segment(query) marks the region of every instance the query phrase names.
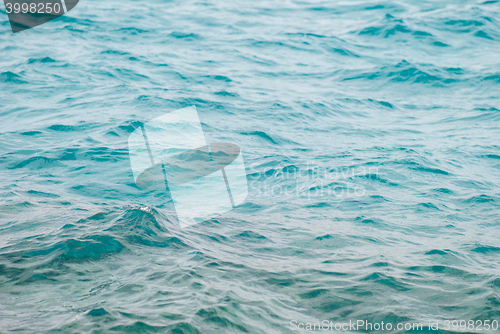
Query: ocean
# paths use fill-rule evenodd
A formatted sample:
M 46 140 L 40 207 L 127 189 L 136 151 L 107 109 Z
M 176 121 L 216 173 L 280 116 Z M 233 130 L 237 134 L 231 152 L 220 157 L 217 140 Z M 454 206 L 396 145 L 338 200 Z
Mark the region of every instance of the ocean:
M 65 16 L 32 29 L 13 34 L 3 4 L 0 8 L 0 181 L 0 333 L 300 333 L 319 332 L 362 333 L 499 333 L 500 311 L 500 2 L 495 0 L 349 1 L 280 0 L 230 1 L 153 1 L 83 0 Z M 146 122 L 176 110 L 195 106 L 207 141 L 238 144 L 244 159 L 249 194 L 244 203 L 222 215 L 182 229 L 178 223 L 171 196 L 165 192 L 139 189 L 134 181 L 128 147 L 129 136 Z

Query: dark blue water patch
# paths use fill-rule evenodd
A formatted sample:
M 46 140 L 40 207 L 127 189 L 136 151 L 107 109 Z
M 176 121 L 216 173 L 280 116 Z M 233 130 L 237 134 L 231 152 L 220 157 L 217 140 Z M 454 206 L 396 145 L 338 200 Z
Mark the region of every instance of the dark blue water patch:
M 431 37 L 434 36 L 430 33 L 423 31 L 415 31 L 414 30 L 413 35 L 418 36 L 427 37 Z
M 49 278 L 42 274 L 35 274 L 23 282 L 23 284 L 36 283 L 46 283 L 57 282 L 57 280 L 55 279 Z
M 210 325 L 214 325 L 225 330 L 226 331 L 231 332 L 236 331 L 244 333 L 249 333 L 249 331 L 242 323 L 242 321 L 235 316 L 234 312 L 230 312 L 230 307 L 222 306 L 216 306 L 209 308 L 203 308 L 196 312 L 195 317 L 199 319 L 198 321 L 201 321 Z
M 379 182 L 385 184 L 389 186 L 395 187 L 399 186 L 399 184 L 392 181 L 383 177 L 379 174 L 375 173 L 367 173 L 363 174 L 357 175 L 349 178 L 352 179 L 365 179 Z
M 135 120 L 130 120 L 128 121 L 122 122 L 120 125 L 119 124 L 115 130 L 116 131 L 120 130 L 120 133 L 129 134 L 130 134 L 143 125 L 143 122 L 142 122 Z
M 324 43 L 324 41 L 321 45 L 324 50 L 331 53 L 350 58 L 352 57 L 359 58 L 360 56 L 354 52 L 345 48 L 339 46 L 335 44 L 329 43 Z
M 441 175 L 450 175 L 450 173 L 444 170 L 438 168 L 434 168 L 422 166 L 418 166 L 420 167 L 410 167 L 408 168 L 420 172 L 429 173 Z
M 113 222 L 113 225 L 104 230 L 118 236 L 132 246 L 141 246 L 178 249 L 184 249 L 188 247 L 186 243 L 176 236 L 171 235 L 164 225 L 160 223 L 155 215 L 159 214 L 153 210 L 151 214 L 138 209 L 128 210 L 117 217 L 113 215 L 107 215 L 98 219 Z
M 432 43 L 434 46 L 441 47 L 448 47 L 451 46 L 447 44 L 439 41 L 435 41 Z
M 17 202 L 7 201 L 2 204 L 2 211 L 6 212 L 11 211 L 17 213 L 22 212 L 22 209 L 24 209 L 32 207 L 36 207 L 36 204 L 28 201 L 21 201 Z
M 78 131 L 79 129 L 79 127 L 78 126 L 66 125 L 59 124 L 55 124 L 48 127 L 49 130 L 64 132 L 69 132 Z
M 23 80 L 21 75 L 14 73 L 10 71 L 6 71 L 8 72 L 4 72 L 0 73 L 0 82 L 4 83 L 23 84 L 27 84 L 27 82 Z
M 332 312 L 351 307 L 361 304 L 362 302 L 357 300 L 346 298 L 340 297 L 330 292 L 326 297 L 321 295 L 315 298 L 314 303 L 312 306 L 312 309 L 321 313 L 327 314 Z
M 95 222 L 99 222 L 103 223 L 114 220 L 114 219 L 118 217 L 118 213 L 114 212 L 99 212 L 90 216 L 79 220 L 74 224 L 76 225 L 70 224 L 71 226 L 80 225 L 80 226 L 85 225 L 92 224 Z
M 321 235 L 315 238 L 314 239 L 311 245 L 316 249 L 342 249 L 351 245 L 351 243 L 347 241 L 345 237 L 329 233 L 330 234 L 327 234 Z
M 492 159 L 495 159 L 500 160 L 500 155 L 492 154 L 488 154 L 484 155 L 484 157 Z
M 0 262 L 8 261 L 11 265 L 6 265 L 0 266 L 0 274 L 7 277 L 16 284 L 27 285 L 25 284 L 44 282 L 50 283 L 57 282 L 59 276 L 63 276 L 68 272 L 67 264 L 72 263 L 85 263 L 93 261 L 98 261 L 121 252 L 123 249 L 123 245 L 113 238 L 107 235 L 92 235 L 76 239 L 69 239 L 50 245 L 37 245 L 33 242 L 26 242 L 11 247 L 6 251 L 0 252 Z M 37 273 L 28 277 L 23 273 L 27 273 L 37 271 Z M 31 247 L 21 251 L 15 249 L 22 247 Z M 39 242 L 44 238 L 37 238 Z
M 376 262 L 374 263 L 373 263 L 369 266 L 376 267 L 389 267 L 392 265 L 387 262 Z
M 236 93 L 224 91 L 218 91 L 220 92 L 215 92 L 214 95 L 226 97 L 236 97 L 240 96 Z
M 341 10 L 337 8 L 325 6 L 315 6 L 308 8 L 308 10 L 316 12 L 319 12 L 329 14 L 337 14 L 337 15 L 341 13 Z
M 241 134 L 245 135 L 256 136 L 264 140 L 273 144 L 278 144 L 270 135 L 263 131 L 252 131 L 254 132 L 244 133 Z
M 228 82 L 232 82 L 233 81 L 229 78 L 225 76 L 221 75 L 209 75 L 204 77 L 218 81 Z
M 390 225 L 384 222 L 382 219 L 374 218 L 371 219 L 363 216 L 358 216 L 360 217 L 356 217 L 355 221 L 358 223 L 369 226 L 372 226 L 376 228 L 383 228 L 390 229 Z
M 417 204 L 417 211 L 424 210 L 430 210 L 443 211 L 434 204 L 430 202 L 426 202 L 428 203 L 421 203 Z
M 197 334 L 201 334 L 203 333 L 199 331 L 199 329 L 189 322 L 184 321 L 180 321 L 168 327 L 171 333 L 176 333 Z
M 12 280 L 17 280 L 23 274 L 24 270 L 24 269 L 16 267 L 16 266 L 9 265 L 2 263 L 0 263 L 0 275 Z M 3 260 L 3 258 L 4 254 L 0 254 L 0 259 Z
M 429 272 L 435 274 L 442 274 L 450 276 L 461 277 L 465 278 L 473 276 L 477 276 L 476 274 L 457 268 L 451 266 L 441 265 L 434 265 L 430 266 L 415 266 L 409 267 L 406 269 L 413 273 L 424 272 Z
M 377 5 L 364 7 L 366 8 L 363 9 L 368 10 L 372 10 L 385 9 L 386 7 L 384 5 L 380 4 Z
M 492 197 L 488 195 L 483 194 L 479 194 L 481 195 L 473 196 L 465 200 L 466 203 L 474 204 L 478 204 L 485 203 L 495 202 L 495 198 Z
M 193 40 L 200 40 L 204 38 L 200 35 L 195 33 L 191 33 L 175 31 L 171 33 L 168 35 L 177 39 L 186 40 L 190 41 Z
M 301 299 L 313 299 L 325 294 L 329 293 L 330 291 L 329 289 L 315 288 L 317 289 L 312 289 L 306 292 L 298 294 Z
M 431 68 L 419 65 L 414 65 L 404 60 L 393 66 L 386 66 L 380 67 L 374 70 L 372 69 L 360 73 L 360 71 L 349 71 L 352 72 L 358 72 L 358 74 L 353 76 L 346 71 L 342 79 L 343 81 L 358 80 L 385 80 L 389 82 L 399 83 L 403 82 L 419 84 L 428 84 L 436 86 L 446 85 L 466 80 L 455 74 L 451 74 L 440 68 L 433 67 Z
M 483 22 L 476 20 L 449 20 L 444 22 L 445 25 L 450 25 L 463 27 L 474 26 L 483 26 L 484 24 Z
M 34 170 L 39 169 L 59 168 L 64 167 L 64 164 L 55 159 L 45 157 L 41 156 L 36 156 L 27 159 L 11 167 L 8 168 L 10 169 L 14 169 L 25 168 Z
M 434 249 L 425 253 L 427 255 L 448 255 L 448 251 L 436 249 Z
M 27 132 L 22 132 L 19 134 L 26 136 L 34 136 L 42 134 L 42 132 L 40 131 L 25 131 Z
M 380 36 L 384 38 L 389 38 L 396 35 L 411 35 L 417 37 L 434 37 L 434 35 L 428 31 L 413 29 L 408 26 L 403 20 L 396 19 L 388 13 L 385 18 L 386 19 L 380 20 L 384 22 L 379 25 L 367 27 L 362 30 L 356 33 L 361 36 L 365 35 L 374 36 Z
M 482 80 L 489 81 L 494 81 L 500 83 L 500 74 L 493 74 L 495 75 L 491 75 L 484 77 L 484 79 Z
M 463 68 L 457 67 L 450 67 L 445 69 L 448 72 L 453 73 L 459 75 L 461 75 L 465 73 L 465 70 Z
M 121 28 L 116 30 L 121 33 L 125 33 L 127 35 L 132 35 L 145 34 L 152 31 L 148 30 L 146 30 L 135 27 L 127 27 L 125 28 Z
M 404 283 L 399 279 L 397 278 L 381 272 L 375 272 L 359 280 L 362 281 L 371 281 L 375 283 L 381 284 L 390 288 L 397 291 L 407 291 L 411 290 L 411 287 Z
M 433 189 L 433 192 L 440 194 L 454 194 L 454 191 L 451 190 L 446 188 L 435 188 L 437 189 Z
M 500 247 L 498 247 L 487 245 L 477 245 L 475 248 L 471 249 L 472 252 L 484 254 L 495 254 L 500 253 Z
M 279 41 L 273 41 L 261 40 L 249 39 L 247 42 L 253 47 L 265 50 L 275 50 L 273 51 L 290 50 L 296 52 L 300 51 L 309 53 L 310 52 L 320 52 L 318 51 L 311 51 L 314 50 L 310 44 L 302 43 L 299 44 L 295 42 L 284 42 L 283 40 Z M 289 73 L 288 71 L 284 73 L 285 75 Z
M 96 308 L 98 309 L 93 309 L 88 312 L 87 315 L 91 317 L 99 317 L 110 314 L 103 308 Z
M 107 235 L 94 235 L 76 239 L 71 239 L 56 244 L 50 249 L 50 252 L 57 251 L 63 251 L 56 259 L 56 261 L 69 262 L 81 262 L 97 260 L 120 252 L 124 249 L 123 245 L 112 237 Z M 46 250 L 41 252 L 39 251 L 34 251 L 26 253 L 27 256 L 47 255 Z
M 334 239 L 336 237 L 329 234 L 327 234 L 325 235 L 316 237 L 315 240 L 321 241 L 322 240 Z
M 59 195 L 50 193 L 33 190 L 31 190 L 27 192 L 27 194 L 36 197 L 53 198 L 60 198 L 60 196 Z
M 331 203 L 320 201 L 322 202 L 317 202 L 310 204 L 306 205 L 307 208 L 322 208 L 331 207 L 332 205 Z M 313 190 L 313 188 L 309 189 L 312 190 Z
M 127 56 L 131 54 L 125 51 L 113 50 L 109 49 L 101 52 L 101 54 L 107 54 L 114 55 Z
M 129 154 L 127 149 L 123 148 L 124 149 L 113 149 L 106 147 L 95 147 L 97 148 L 92 148 L 86 152 L 83 153 L 83 156 L 92 160 L 103 162 L 103 161 L 108 162 L 115 162 L 123 160 L 128 158 Z
M 319 39 L 328 38 L 328 36 L 324 35 L 317 34 L 311 33 L 304 33 L 297 32 L 293 33 L 286 33 L 283 35 L 288 36 L 296 37 L 296 36 L 308 38 Z
M 56 63 L 57 61 L 50 57 L 45 57 L 41 58 L 31 58 L 28 60 L 28 64 L 39 63 Z
M 391 108 L 389 109 L 394 109 L 394 107 L 391 103 L 384 101 L 375 101 L 371 99 L 368 99 L 368 101 L 373 102 L 375 102 L 384 107 Z
M 107 147 L 94 147 L 85 149 L 77 148 L 68 148 L 61 152 L 57 152 L 58 160 L 63 161 L 85 161 L 112 162 L 117 162 L 127 160 L 129 156 L 128 149 L 123 148 L 119 149 L 114 149 Z
M 179 249 L 185 247 L 185 245 L 179 238 L 175 237 L 170 237 L 158 239 L 153 238 L 145 236 L 142 236 L 138 234 L 127 235 L 126 240 L 131 244 L 146 246 L 151 247 L 168 248 L 172 248 Z
M 143 81 L 154 82 L 152 78 L 135 70 L 124 68 L 118 68 L 114 70 L 115 74 L 114 76 L 119 79 L 122 80 L 127 81 L 131 80 L 136 81 Z
M 112 332 L 125 333 L 160 333 L 164 332 L 168 330 L 168 326 L 153 326 L 141 321 L 138 321 L 130 325 L 120 325 L 114 326 L 108 329 Z
M 474 32 L 474 36 L 481 38 L 490 39 L 488 40 L 493 40 L 494 38 L 492 37 L 486 32 L 482 30 L 480 30 L 475 33 Z
M 247 212 L 251 212 L 256 213 L 264 209 L 265 208 L 269 207 L 268 205 L 264 205 L 261 203 L 257 203 L 248 198 L 247 198 L 246 202 L 239 206 Z
M 265 236 L 260 234 L 253 231 L 247 230 L 249 231 L 244 231 L 240 233 L 235 236 L 238 239 L 245 240 L 251 242 L 261 242 L 268 241 L 268 240 Z

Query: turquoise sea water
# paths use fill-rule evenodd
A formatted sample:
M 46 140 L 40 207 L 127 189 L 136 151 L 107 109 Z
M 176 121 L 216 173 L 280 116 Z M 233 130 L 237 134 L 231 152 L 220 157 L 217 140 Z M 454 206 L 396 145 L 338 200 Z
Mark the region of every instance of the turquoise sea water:
M 12 34 L 3 5 L 0 9 L 0 209 L 0 332 L 41 333 L 296 333 L 289 322 L 312 323 L 326 320 L 338 323 L 360 320 L 390 324 L 454 320 L 500 320 L 500 55 L 500 1 L 150 1 L 84 0 L 66 16 L 23 33 Z M 197 107 L 208 142 L 228 142 L 240 145 L 246 162 L 249 192 L 246 203 L 223 216 L 183 230 L 176 224 L 171 202 L 165 194 L 137 189 L 132 176 L 126 139 L 139 125 L 165 113 L 193 105 Z M 452 328 L 430 333 L 464 333 Z M 491 333 L 498 331 L 468 329 L 464 332 Z

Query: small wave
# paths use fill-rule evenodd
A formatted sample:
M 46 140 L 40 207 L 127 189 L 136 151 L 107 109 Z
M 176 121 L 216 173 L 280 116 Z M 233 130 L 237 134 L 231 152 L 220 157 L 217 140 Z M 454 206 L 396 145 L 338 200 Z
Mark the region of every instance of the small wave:
M 10 167 L 10 169 L 14 169 L 25 168 L 32 169 L 51 168 L 64 167 L 64 165 L 60 162 L 58 160 L 41 156 L 36 156 L 27 159 L 17 164 L 12 167 Z
M 177 39 L 194 40 L 199 40 L 203 38 L 198 34 L 194 33 L 188 33 L 176 31 L 173 32 L 168 35 L 171 36 Z
M 25 131 L 27 132 L 22 132 L 19 134 L 26 136 L 34 136 L 42 134 L 42 132 L 40 131 Z
M 49 130 L 57 131 L 62 132 L 70 132 L 77 131 L 79 128 L 76 126 L 68 125 L 56 124 L 48 127 Z
M 480 194 L 469 198 L 465 200 L 466 203 L 477 204 L 493 202 L 495 202 L 495 199 L 492 197 L 484 194 Z
M 266 132 L 262 131 L 252 131 L 254 132 L 244 133 L 241 134 L 245 135 L 256 136 L 265 140 L 273 144 L 277 144 L 277 142 L 269 135 Z
M 437 68 L 433 68 L 427 69 L 422 66 L 414 65 L 404 60 L 393 66 L 384 66 L 379 68 L 374 71 L 366 71 L 355 76 L 349 75 L 345 76 L 342 80 L 345 81 L 365 79 L 368 80 L 386 80 L 389 82 L 405 82 L 422 84 L 441 85 L 446 85 L 458 82 L 461 78 L 459 76 L 452 74 L 452 72 Z
M 28 64 L 39 63 L 56 63 L 57 61 L 50 57 L 45 57 L 41 58 L 31 58 L 28 60 Z
M 493 254 L 500 253 L 500 247 L 491 246 L 487 245 L 479 245 L 474 248 L 470 251 L 477 253 L 486 254 L 495 253 Z
M 417 171 L 428 173 L 430 173 L 442 175 L 450 175 L 450 173 L 444 170 L 438 168 L 434 168 L 422 166 L 418 166 L 420 167 L 408 167 L 411 169 Z

